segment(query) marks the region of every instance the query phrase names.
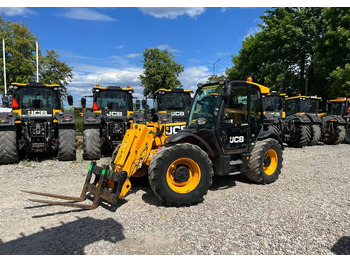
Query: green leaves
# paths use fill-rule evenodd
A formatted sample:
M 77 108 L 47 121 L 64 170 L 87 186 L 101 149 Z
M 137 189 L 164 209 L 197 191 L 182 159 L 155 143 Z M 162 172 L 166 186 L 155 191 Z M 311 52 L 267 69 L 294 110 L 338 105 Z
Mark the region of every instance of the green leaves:
M 141 80 L 141 84 L 145 87 L 144 92 L 144 96 L 150 95 L 154 95 L 155 91 L 161 88 L 172 89 L 182 85 L 180 81 L 177 79 L 182 72 L 184 71 L 184 67 L 173 60 L 174 55 L 166 50 L 161 50 L 157 47 L 155 48 L 147 49 L 143 52 L 144 60 L 141 61 L 144 63 L 143 69 L 144 68 L 143 74 L 139 75 L 139 79 Z
M 13 82 L 28 83 L 36 81 L 36 45 L 37 37 L 35 37 L 23 23 L 13 23 L 10 21 L 6 21 L 0 17 L 0 40 L 5 39 L 6 73 L 8 86 Z M 47 56 L 42 56 L 39 47 L 39 81 L 46 84 L 55 83 L 64 86 L 71 82 L 72 76 L 72 68 L 63 62 L 59 61 L 59 56 L 55 51 L 46 50 Z M 3 83 L 3 57 L 1 53 L 0 63 L 0 84 L 0 92 L 3 93 L 4 86 Z M 1 51 L 2 53 L 2 44 L 1 46 Z
M 306 94 L 317 94 L 325 98 L 341 95 L 349 91 L 348 69 L 350 61 L 350 8 L 276 8 L 272 10 L 267 10 L 261 18 L 263 22 L 260 26 L 263 30 L 245 39 L 237 56 L 233 56 L 233 67 L 227 69 L 226 73 L 230 79 L 244 79 L 249 75 L 253 75 L 253 81 L 269 86 L 273 90 L 279 90 L 291 95 L 299 93 Z

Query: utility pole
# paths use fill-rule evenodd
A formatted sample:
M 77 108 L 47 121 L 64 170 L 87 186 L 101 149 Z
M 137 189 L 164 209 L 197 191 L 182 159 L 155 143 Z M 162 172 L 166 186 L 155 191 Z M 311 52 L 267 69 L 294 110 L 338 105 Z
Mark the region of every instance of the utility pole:
M 220 57 L 216 62 L 212 63 L 211 64 L 210 62 L 208 63 L 213 65 L 213 77 L 215 77 L 215 67 L 216 63 L 220 61 Z
M 4 75 L 4 94 L 6 97 L 7 93 L 7 89 L 6 74 L 6 68 L 5 53 L 5 41 L 3 38 L 3 59 Z
M 38 47 L 38 41 L 36 41 L 36 64 L 37 78 L 37 82 L 39 82 L 39 68 L 38 70 L 39 66 L 39 61 L 38 50 L 39 52 Z

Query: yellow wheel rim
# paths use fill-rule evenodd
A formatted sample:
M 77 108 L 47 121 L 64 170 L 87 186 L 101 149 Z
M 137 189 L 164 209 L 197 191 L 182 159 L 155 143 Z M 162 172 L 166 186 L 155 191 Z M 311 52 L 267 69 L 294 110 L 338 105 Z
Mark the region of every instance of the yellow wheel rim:
M 193 160 L 189 158 L 180 158 L 172 162 L 167 171 L 166 179 L 169 187 L 176 193 L 185 194 L 195 189 L 198 185 L 200 181 L 201 177 L 201 171 L 197 163 Z
M 272 175 L 276 171 L 278 163 L 278 159 L 277 152 L 273 149 L 269 149 L 266 153 L 264 158 L 263 167 L 265 174 L 269 176 Z

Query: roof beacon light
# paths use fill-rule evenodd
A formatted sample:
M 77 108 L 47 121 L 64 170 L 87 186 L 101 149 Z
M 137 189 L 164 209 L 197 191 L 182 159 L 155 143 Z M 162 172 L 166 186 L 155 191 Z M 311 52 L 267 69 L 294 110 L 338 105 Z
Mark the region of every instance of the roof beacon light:
M 247 77 L 247 82 L 253 82 L 253 81 L 252 77 Z

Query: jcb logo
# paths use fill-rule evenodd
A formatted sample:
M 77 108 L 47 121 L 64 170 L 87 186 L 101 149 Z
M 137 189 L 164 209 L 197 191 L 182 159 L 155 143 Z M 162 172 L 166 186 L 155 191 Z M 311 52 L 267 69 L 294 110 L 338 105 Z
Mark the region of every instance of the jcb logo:
M 183 112 L 171 112 L 171 116 L 183 116 L 186 114 Z
M 111 111 L 107 113 L 107 116 L 115 116 L 113 117 L 118 116 L 122 116 L 122 112 L 119 112 Z
M 34 115 L 46 115 L 47 113 L 47 111 L 45 110 L 36 110 L 32 111 L 28 111 L 29 114 Z
M 232 138 L 231 136 L 229 142 L 232 143 L 243 143 L 244 141 L 244 136 L 233 136 Z
M 185 128 L 185 126 L 170 126 L 166 127 L 166 129 L 165 133 L 168 137 L 169 136 L 173 134 L 175 134 L 179 131 Z

